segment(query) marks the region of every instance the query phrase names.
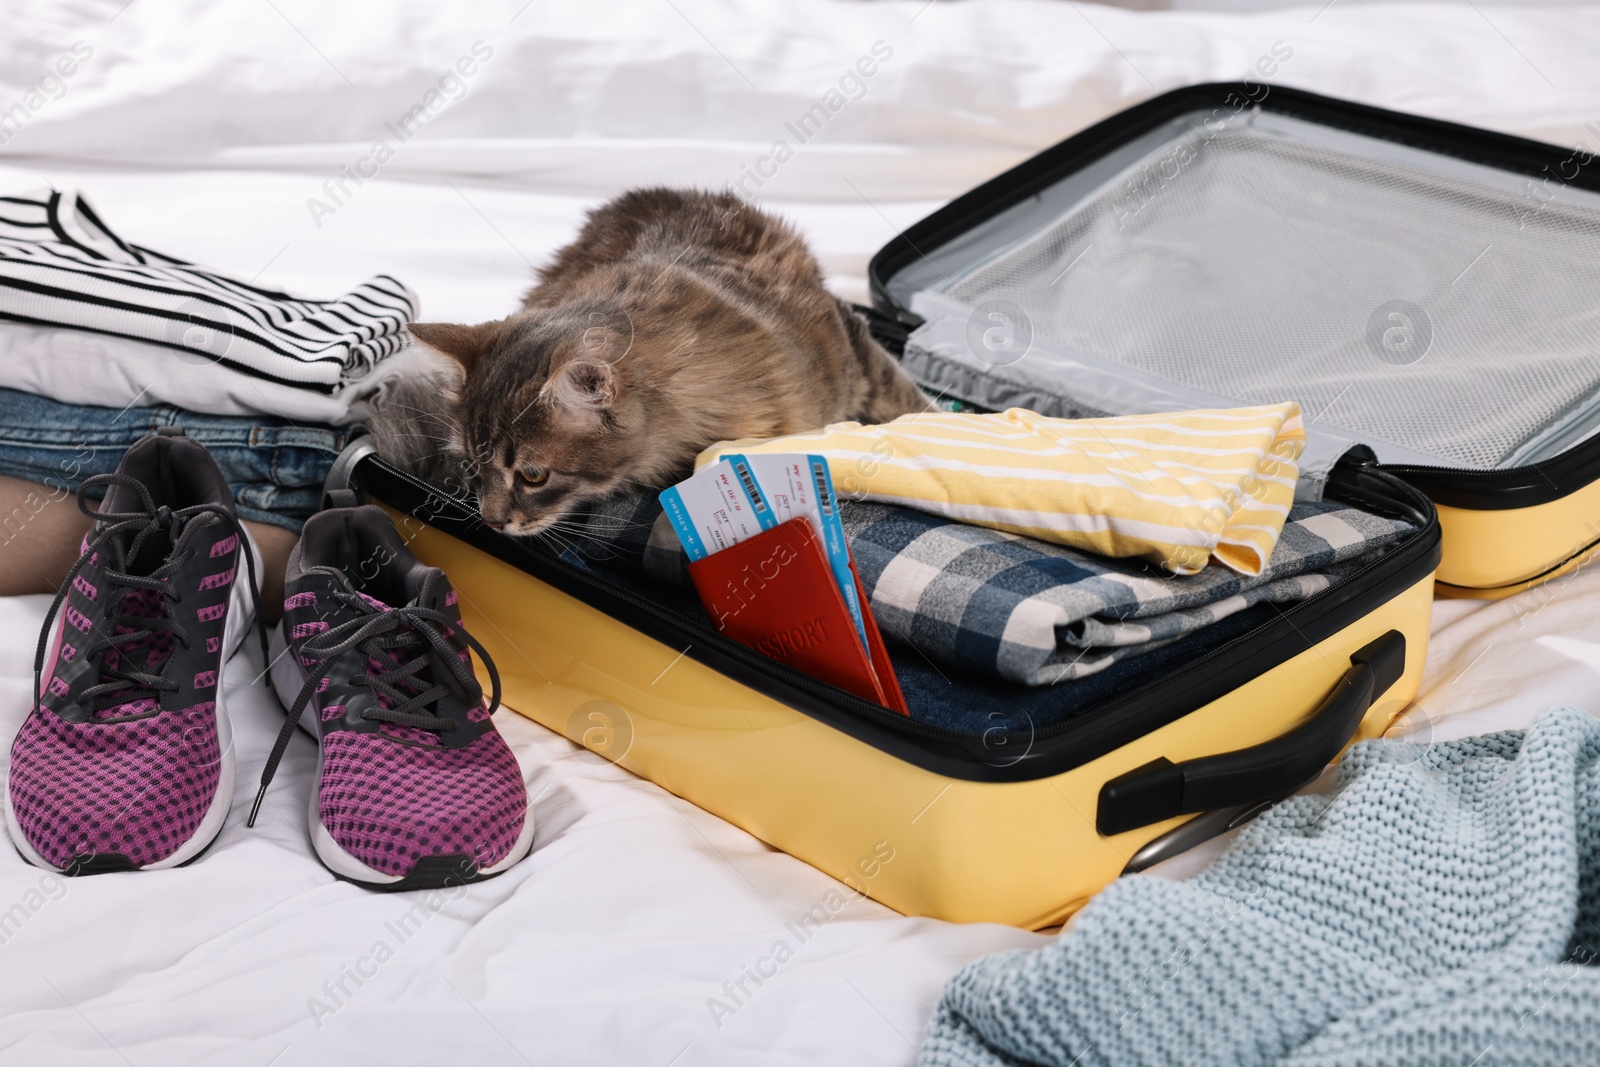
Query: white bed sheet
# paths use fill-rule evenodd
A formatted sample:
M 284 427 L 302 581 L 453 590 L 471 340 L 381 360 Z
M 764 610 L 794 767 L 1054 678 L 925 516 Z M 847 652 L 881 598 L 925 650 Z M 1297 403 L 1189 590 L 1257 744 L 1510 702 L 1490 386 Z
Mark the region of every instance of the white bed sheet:
M 715 1019 L 707 1003 L 788 933 L 785 924 L 844 887 L 720 820 L 511 713 L 499 717 L 539 803 L 535 852 L 506 875 L 446 899 L 405 942 L 395 932 L 422 894 L 383 896 L 334 881 L 310 855 L 303 807 L 314 762 L 312 744 L 297 734 L 254 830 L 241 821 L 282 712 L 264 686 L 252 685 L 260 655 L 247 647 L 225 672 L 241 773 L 231 821 L 212 849 L 188 869 L 51 881 L 8 850 L 0 854 L 0 914 L 21 903 L 27 916 L 6 926 L 0 953 L 0 1064 L 293 1064 L 473 1062 L 477 1064 L 909 1064 L 946 977 L 976 955 L 1039 943 L 1041 936 L 987 924 L 959 925 L 902 917 L 869 900 L 854 899 L 735 1013 Z M 1425 742 L 1527 724 L 1545 707 L 1566 703 L 1600 715 L 1600 567 L 1503 602 L 1439 602 L 1428 669 L 1419 703 L 1398 729 Z M 26 705 L 32 646 L 47 600 L 34 596 L 1 601 L 0 732 L 12 735 Z M 1221 842 L 1172 861 L 1161 874 L 1181 878 L 1215 854 Z M 324 986 L 359 968 L 377 973 L 335 1000 Z M 394 956 L 380 966 L 362 962 L 381 940 Z
M 473 320 L 503 314 L 526 286 L 530 268 L 571 235 L 585 208 L 633 182 L 724 184 L 757 159 L 877 39 L 896 50 L 867 86 L 758 193 L 807 232 L 840 294 L 862 298 L 867 258 L 897 230 L 961 191 L 1090 122 L 1169 86 L 1236 76 L 1279 40 L 1295 49 L 1275 81 L 1600 150 L 1598 9 L 1547 11 L 1483 5 L 1313 6 L 1253 17 L 1127 12 L 1078 3 L 881 3 L 633 2 L 610 5 L 405 4 L 366 19 L 287 0 L 230 3 L 74 0 L 11 10 L 0 50 L 0 114 L 76 39 L 91 42 L 95 56 L 0 149 L 0 187 L 77 186 L 130 238 L 215 266 L 322 295 L 387 270 L 421 294 L 425 317 Z M 784 924 L 842 887 L 805 865 L 510 713 L 500 717 L 538 800 L 536 851 L 508 874 L 443 903 L 403 945 L 391 928 L 418 898 L 372 894 L 331 880 L 304 840 L 311 743 L 295 738 L 255 830 L 241 820 L 280 714 L 247 651 L 226 672 L 241 773 L 234 815 L 217 844 L 190 869 L 53 882 L 0 848 L 0 921 L 19 904 L 26 916 L 0 928 L 0 1064 L 424 1064 L 910 1064 L 944 979 L 976 955 L 1038 943 L 1039 934 L 903 918 L 870 901 L 854 900 L 732 1016 L 714 1019 L 707 1003 L 786 933 Z M 1424 693 L 1403 726 L 1425 740 L 1522 725 L 1555 702 L 1600 713 L 1600 575 L 1587 571 L 1509 601 L 1439 603 Z M 318 226 L 305 202 L 479 38 L 496 49 L 467 94 Z M 10 737 L 23 717 L 43 598 L 0 600 L 0 741 Z M 382 942 L 395 954 L 337 1002 L 327 991 Z M 1214 855 L 1215 845 L 1174 861 L 1161 873 L 1181 877 Z

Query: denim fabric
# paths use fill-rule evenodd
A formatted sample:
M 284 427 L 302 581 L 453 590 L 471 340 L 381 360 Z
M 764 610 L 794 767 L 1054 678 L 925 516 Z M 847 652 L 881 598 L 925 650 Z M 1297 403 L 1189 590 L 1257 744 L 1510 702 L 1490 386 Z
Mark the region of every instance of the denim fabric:
M 240 517 L 295 530 L 319 507 L 324 477 L 349 436 L 346 431 L 324 426 L 302 426 L 277 418 L 200 415 L 169 406 L 113 408 L 66 404 L 10 389 L 0 389 L 0 474 L 40 483 L 59 493 L 74 492 L 86 477 L 115 471 L 128 447 L 160 426 L 175 425 L 206 446 L 232 488 Z

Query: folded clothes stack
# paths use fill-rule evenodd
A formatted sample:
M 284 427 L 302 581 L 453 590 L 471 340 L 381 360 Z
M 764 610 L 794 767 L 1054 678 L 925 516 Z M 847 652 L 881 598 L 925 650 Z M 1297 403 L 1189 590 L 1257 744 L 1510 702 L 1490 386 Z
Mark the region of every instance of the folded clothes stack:
M 951 520 L 922 511 L 872 502 L 844 501 L 839 508 L 855 565 L 885 639 L 980 675 L 1032 686 L 1085 678 L 1201 630 L 1261 603 L 1288 604 L 1317 594 L 1402 539 L 1411 528 L 1403 521 L 1328 502 L 1294 503 L 1266 565 L 1253 577 L 1216 565 L 1181 579 L 1144 560 L 1113 558 Z M 654 495 L 613 500 L 586 515 L 583 532 L 566 545 L 567 560 L 687 587 L 686 558 Z
M 228 479 L 242 516 L 296 530 L 319 502 L 322 481 L 367 400 L 386 377 L 379 371 L 406 342 L 405 323 L 416 317 L 417 300 L 399 281 L 380 275 L 336 300 L 310 300 L 205 269 L 123 239 L 107 226 L 80 194 L 55 191 L 0 198 L 0 473 L 72 492 L 89 476 L 111 472 L 130 445 L 160 425 L 177 425 L 209 448 Z

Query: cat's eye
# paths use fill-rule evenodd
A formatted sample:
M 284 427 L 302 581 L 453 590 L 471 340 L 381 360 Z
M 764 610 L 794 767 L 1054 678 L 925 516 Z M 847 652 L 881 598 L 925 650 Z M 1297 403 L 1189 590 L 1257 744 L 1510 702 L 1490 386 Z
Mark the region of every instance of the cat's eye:
M 543 485 L 548 481 L 549 473 L 547 469 L 538 467 L 517 470 L 516 477 L 519 484 L 527 488 L 535 488 Z

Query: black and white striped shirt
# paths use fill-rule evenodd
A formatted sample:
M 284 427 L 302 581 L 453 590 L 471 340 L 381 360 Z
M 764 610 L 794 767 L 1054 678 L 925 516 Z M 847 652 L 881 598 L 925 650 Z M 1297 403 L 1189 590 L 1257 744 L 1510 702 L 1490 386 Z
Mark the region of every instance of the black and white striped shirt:
M 204 360 L 269 382 L 332 394 L 365 376 L 378 362 L 406 345 L 405 323 L 416 318 L 417 298 L 397 280 L 381 274 L 334 301 L 307 300 L 219 274 L 123 240 L 107 227 L 80 194 L 52 191 L 35 195 L 0 196 L 0 321 L 64 327 L 141 341 L 199 355 Z

